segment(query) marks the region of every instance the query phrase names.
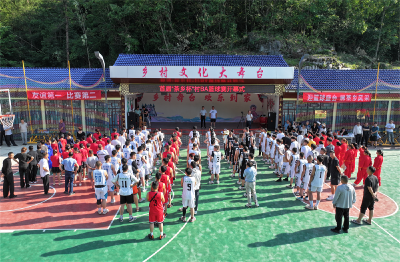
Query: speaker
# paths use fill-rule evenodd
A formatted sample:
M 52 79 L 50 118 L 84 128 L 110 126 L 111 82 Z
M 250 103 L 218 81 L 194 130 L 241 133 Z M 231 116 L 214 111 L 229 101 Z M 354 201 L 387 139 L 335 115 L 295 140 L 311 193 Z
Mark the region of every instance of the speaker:
M 130 129 L 130 126 L 133 125 L 135 126 L 135 129 L 138 125 L 138 120 L 139 122 L 138 115 L 133 112 L 128 112 L 127 124 L 128 124 L 127 128 Z
M 267 130 L 270 131 L 274 131 L 276 126 L 276 113 L 274 112 L 270 112 L 268 113 L 267 126 Z

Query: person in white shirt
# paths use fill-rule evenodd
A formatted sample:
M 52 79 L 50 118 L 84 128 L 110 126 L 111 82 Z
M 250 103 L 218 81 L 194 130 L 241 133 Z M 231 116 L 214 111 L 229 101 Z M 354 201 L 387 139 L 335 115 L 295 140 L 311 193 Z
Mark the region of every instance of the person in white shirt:
M 217 109 L 216 111 L 213 105 L 212 108 L 209 113 L 209 114 L 211 125 L 212 126 L 214 122 L 214 127 L 215 129 L 215 125 L 217 117 Z
M 183 204 L 182 213 L 182 217 L 179 219 L 186 223 L 186 212 L 187 208 L 190 208 L 191 217 L 190 222 L 193 222 L 197 219 L 194 217 L 195 199 L 195 194 L 196 178 L 191 176 L 192 172 L 193 172 L 191 168 L 186 168 L 185 171 L 185 175 L 181 180 L 181 186 L 183 187 L 182 196 L 182 206 Z
M 294 148 L 295 148 L 299 149 L 299 145 L 300 145 L 297 141 L 296 137 L 292 136 L 291 139 L 292 142 L 289 149 L 290 151 Z
M 388 124 L 385 126 L 388 137 L 388 140 L 390 144 L 394 146 L 395 145 L 394 138 L 394 134 L 393 132 L 395 128 L 395 124 L 394 124 L 393 120 L 390 120 Z
M 307 139 L 305 139 L 303 143 L 303 146 L 301 147 L 301 151 L 304 155 L 305 159 L 306 158 L 308 157 L 308 153 L 312 150 L 311 149 L 308 145 L 309 140 Z
M 27 145 L 27 133 L 28 127 L 27 123 L 24 122 L 24 119 L 21 119 L 21 122 L 19 124 L 20 131 L 22 138 L 23 145 Z
M 43 181 L 44 190 L 44 194 L 47 195 L 49 190 L 49 177 L 50 171 L 48 161 L 48 153 L 44 153 L 43 157 L 39 162 L 37 165 L 40 171 L 40 175 Z
M 282 129 L 280 129 L 278 130 L 277 139 L 281 139 L 286 135 L 284 134 Z
M 94 182 L 95 186 L 95 195 L 97 202 L 98 214 L 107 214 L 109 210 L 107 209 L 106 208 L 106 204 L 108 193 L 108 189 L 107 185 L 108 175 L 107 171 L 102 169 L 102 163 L 98 160 L 95 164 L 95 169 L 92 171 L 91 178 Z M 103 207 L 103 212 L 101 211 L 101 207 Z
M 249 110 L 246 116 L 246 127 L 249 127 L 250 130 L 251 128 L 253 117 L 253 115 L 252 115 L 250 110 Z
M 111 144 L 111 140 L 109 138 L 107 141 L 107 145 L 105 146 L 105 150 L 107 151 L 109 155 L 112 155 L 112 151 L 115 150 L 115 146 Z
M 202 106 L 202 109 L 200 111 L 201 124 L 201 128 L 206 128 L 206 122 L 205 122 L 207 111 L 206 111 L 204 106 Z
M 353 134 L 355 137 L 357 145 L 360 146 L 360 145 L 362 138 L 363 132 L 362 127 L 359 121 L 354 127 L 353 130 Z
M 102 145 L 99 145 L 98 148 L 99 150 L 97 152 L 97 154 L 96 154 L 100 162 L 103 164 L 105 163 L 105 156 L 109 155 L 106 149 L 105 151 L 102 147 Z
M 128 132 L 128 136 L 129 138 L 135 135 L 135 132 L 134 127 L 135 126 L 131 125 L 129 131 Z
M 119 140 L 118 139 L 118 135 L 114 135 L 114 137 L 112 141 L 111 140 L 111 144 L 115 147 L 116 145 L 120 145 L 121 147 L 121 144 Z
M 125 145 L 126 140 L 125 135 L 127 134 L 122 133 L 118 138 L 119 143 L 120 141 L 121 146 L 124 145 Z
M 306 134 L 301 131 L 299 131 L 299 135 L 297 137 L 297 141 L 299 145 L 302 145 L 302 142 L 304 138 L 303 134 Z

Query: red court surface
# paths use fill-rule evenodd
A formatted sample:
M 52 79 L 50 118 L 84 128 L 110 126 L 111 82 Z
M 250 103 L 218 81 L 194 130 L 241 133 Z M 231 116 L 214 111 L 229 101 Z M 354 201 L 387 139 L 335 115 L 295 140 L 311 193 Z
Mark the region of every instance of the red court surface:
M 90 188 L 89 181 L 84 181 L 83 186 L 74 187 L 75 194 L 71 196 L 64 194 L 64 181 L 61 186 L 57 185 L 50 189 L 48 195 L 44 195 L 42 181 L 39 177 L 37 184 L 32 184 L 32 187 L 22 189 L 19 185 L 19 178 L 14 175 L 15 193 L 18 197 L 12 199 L 0 197 L 0 215 L 2 218 L 0 222 L 0 231 L 11 230 L 52 230 L 56 229 L 60 230 L 65 229 L 69 230 L 80 229 L 108 229 L 119 207 L 119 196 L 115 196 L 116 204 L 110 204 L 110 195 L 107 200 L 107 206 L 109 213 L 105 215 L 101 215 L 97 214 L 96 201 L 94 191 Z
M 374 206 L 374 218 L 380 218 L 390 216 L 396 213 L 398 209 L 397 204 L 389 197 L 381 193 L 378 193 L 379 202 L 376 202 Z M 332 201 L 325 200 L 331 193 L 330 185 L 329 182 L 324 184 L 324 188 L 321 194 L 321 201 L 318 207 L 320 210 L 335 214 L 335 209 L 333 208 Z M 363 186 L 355 186 L 356 192 L 356 202 L 350 210 L 350 216 L 354 217 L 358 217 L 360 210 L 361 205 L 363 196 Z M 313 193 L 314 206 L 316 201 L 316 193 Z M 309 201 L 303 201 L 305 204 L 309 204 Z M 293 188 L 293 192 L 297 191 Z M 367 209 L 366 215 L 368 215 L 368 211 Z

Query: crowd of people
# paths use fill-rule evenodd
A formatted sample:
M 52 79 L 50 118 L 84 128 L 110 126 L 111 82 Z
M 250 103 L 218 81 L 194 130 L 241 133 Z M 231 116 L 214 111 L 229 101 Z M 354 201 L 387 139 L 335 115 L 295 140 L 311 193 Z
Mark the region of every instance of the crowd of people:
M 178 171 L 183 173 L 180 183 L 182 191 L 181 221 L 186 222 L 187 209 L 190 209 L 189 222 L 196 221 L 203 169 L 201 162 L 202 158 L 200 148 L 202 144 L 206 144 L 207 167 L 210 177 L 208 184 L 219 184 L 222 160 L 226 160 L 232 172 L 231 178 L 237 177 L 238 190 L 245 191 L 243 196 L 247 198 L 246 208 L 259 207 L 256 190 L 256 181 L 258 170 L 256 148 L 263 164 L 274 170 L 278 184 L 287 181 L 286 187 L 293 189 L 297 199 L 306 203 L 306 209 L 317 210 L 321 200 L 321 193 L 326 182 L 330 182 L 331 193 L 326 200 L 333 201 L 338 221 L 345 217 L 343 231 L 348 232 L 348 215 L 349 203 L 355 203 L 354 187 L 362 182 L 366 190 L 375 196 L 365 202 L 361 208 L 360 218 L 351 222 L 358 223 L 365 222 L 370 224 L 373 213 L 373 203 L 377 198 L 376 194 L 381 183 L 380 173 L 383 162 L 383 153 L 380 149 L 376 151 L 377 156 L 372 165 L 371 154 L 366 146 L 360 146 L 356 143 L 349 144 L 345 138 L 340 139 L 337 135 L 324 128 L 319 128 L 317 122 L 312 126 L 305 124 L 300 128 L 278 128 L 272 133 L 263 128 L 256 133 L 245 127 L 242 134 L 235 134 L 234 130 L 223 130 L 221 142 L 212 126 L 205 134 L 205 140 L 201 141 L 200 134 L 195 125 L 189 135 L 185 168 L 178 169 L 182 142 L 182 133 L 178 127 L 167 140 L 161 129 L 147 130 L 146 125 L 139 129 L 134 128 L 118 130 L 114 129 L 110 136 L 101 133 L 98 129 L 92 134 L 85 134 L 80 127 L 75 138 L 70 134 L 65 132 L 65 124 L 60 120 L 60 133 L 57 137 L 41 142 L 36 146 L 23 147 L 18 154 L 9 153 L 3 164 L 4 186 L 3 197 L 15 198 L 11 166 L 13 161 L 18 163 L 21 188 L 28 188 L 37 181 L 38 170 L 44 186 L 44 194 L 48 194 L 50 184 L 62 186 L 62 176 L 64 176 L 64 194 L 75 195 L 74 189 L 87 182 L 95 192 L 98 215 L 108 214 L 107 201 L 109 195 L 111 204 L 116 203 L 115 194 L 120 196 L 120 215 L 119 219 L 122 223 L 125 206 L 129 214 L 129 222 L 134 222 L 132 203 L 140 211 L 139 203 L 147 200 L 149 204 L 150 239 L 154 239 L 154 227 L 158 226 L 160 230 L 160 239 L 166 238 L 163 229 L 163 222 L 172 206 L 173 190 Z M 366 208 L 370 210 L 369 220 L 362 220 Z M 360 153 L 357 171 L 354 163 Z M 349 179 L 355 179 L 354 184 L 348 184 Z M 342 230 L 337 227 L 334 232 Z M 371 179 L 371 174 L 377 179 Z M 343 201 L 344 194 L 347 201 Z

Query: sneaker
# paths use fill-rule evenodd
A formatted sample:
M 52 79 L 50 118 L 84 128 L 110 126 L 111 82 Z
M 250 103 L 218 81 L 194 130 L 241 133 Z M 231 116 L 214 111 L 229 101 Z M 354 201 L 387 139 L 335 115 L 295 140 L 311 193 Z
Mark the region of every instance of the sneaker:
M 122 224 L 123 220 L 123 218 L 124 217 L 120 216 L 119 220 Z
M 26 188 L 30 188 L 31 186 L 32 185 L 28 185 L 27 187 L 26 185 Z
M 216 184 L 219 184 L 220 183 L 218 179 L 216 182 Z
M 146 199 L 142 198 L 140 199 L 139 200 L 140 204 L 141 203 L 145 201 L 145 200 Z
M 343 228 L 342 227 L 342 231 L 345 233 L 348 233 L 348 230 L 347 230 Z
M 295 198 L 300 201 L 303 201 L 303 199 L 304 198 L 300 197 Z
M 305 199 L 307 202 L 309 200 L 308 196 L 306 196 Z
M 148 234 L 148 238 L 152 240 L 154 240 L 154 236 L 150 234 Z
M 314 207 L 308 204 L 305 206 L 305 208 L 310 210 L 314 210 Z
M 134 217 L 130 217 L 129 220 L 129 222 L 132 222 L 136 220 L 138 218 Z
M 236 183 L 240 185 L 242 183 L 240 181 L 236 181 L 238 182 Z
M 62 183 L 57 184 L 60 186 L 61 184 Z
M 180 219 L 181 221 L 186 222 L 186 219 L 183 215 Z
M 258 207 L 259 207 L 258 201 L 255 206 Z
M 314 208 L 314 210 L 318 210 L 319 209 L 317 205 L 315 205 Z
M 77 185 L 78 184 L 74 184 L 72 185 L 76 187 Z
M 101 212 L 103 211 L 99 210 L 96 212 L 100 215 L 103 213 Z
M 287 177 L 282 180 L 284 181 L 289 181 L 289 179 Z
M 111 199 L 111 204 L 114 204 L 115 203 L 115 199 L 113 199 L 115 198 Z
M 103 209 L 103 214 L 107 214 L 109 211 L 108 209 Z
M 240 190 L 244 190 L 245 188 L 241 186 L 237 188 Z
M 214 182 L 213 181 L 209 181 L 209 184 L 214 184 Z
M 54 186 L 57 184 L 53 183 L 53 187 Z M 34 183 L 34 182 L 33 181 L 33 183 Z
M 82 186 L 82 183 L 79 183 L 79 186 Z
M 277 182 L 282 182 L 282 179 L 280 178 L 275 181 Z
M 142 192 L 147 192 L 146 188 L 144 188 L 143 187 Z
M 291 189 L 295 188 L 291 185 L 287 185 L 286 187 Z
M 194 214 L 197 215 L 197 211 L 194 211 Z
M 325 200 L 332 201 L 334 198 L 334 196 L 330 195 L 331 196 L 327 196 L 329 197 Z
M 251 205 L 247 204 L 244 206 L 247 208 L 251 208 Z
M 232 178 L 236 176 L 233 174 L 231 174 L 230 177 L 232 177 Z
M 245 193 L 244 192 L 243 197 L 247 197 L 247 193 Z
M 332 228 L 331 231 L 338 234 L 340 233 L 340 230 L 335 229 L 337 228 Z
M 84 181 L 88 179 L 86 177 L 82 179 L 84 180 Z
M 301 194 L 299 192 L 295 192 L 295 195 L 298 196 Z
M 190 222 L 195 222 L 196 221 L 196 217 L 194 217 L 190 219 Z
M 70 196 L 75 194 L 75 192 L 73 192 L 69 194 Z
M 183 211 L 183 207 L 182 207 L 177 210 L 182 211 Z
M 162 236 L 161 234 L 159 238 L 161 240 L 165 238 L 166 238 L 166 234 L 164 232 Z

